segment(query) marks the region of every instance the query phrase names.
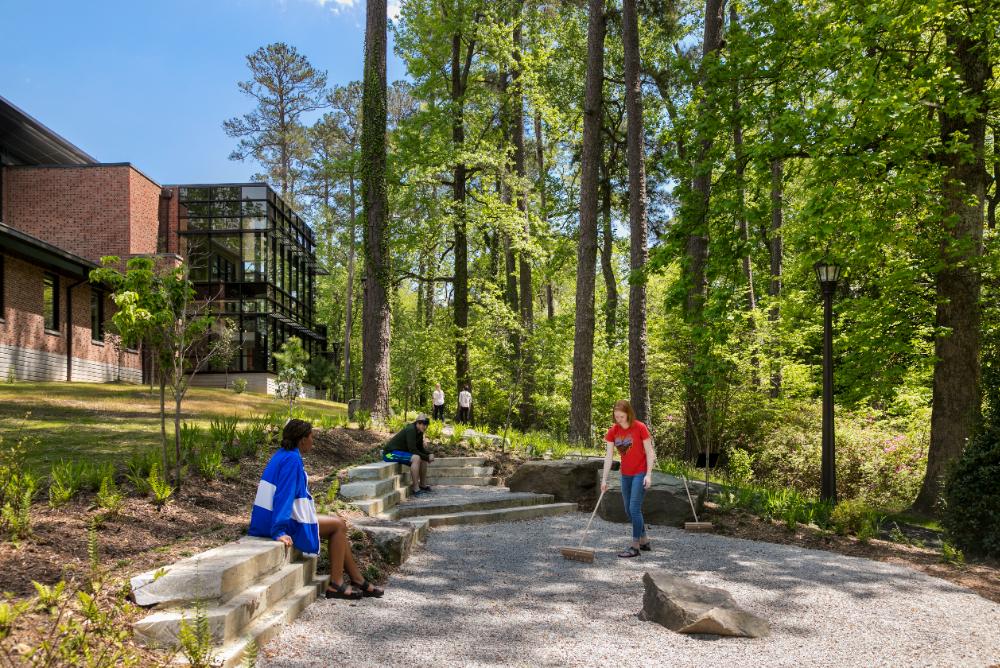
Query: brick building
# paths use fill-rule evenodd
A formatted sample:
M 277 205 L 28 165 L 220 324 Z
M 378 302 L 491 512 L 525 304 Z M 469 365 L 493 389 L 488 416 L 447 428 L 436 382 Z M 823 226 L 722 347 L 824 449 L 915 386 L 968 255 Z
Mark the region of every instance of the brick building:
M 314 280 L 317 272 L 312 231 L 266 184 L 240 184 L 162 187 L 129 163 L 100 163 L 0 97 L 0 380 L 11 374 L 22 380 L 140 381 L 143 365 L 136 351 L 116 351 L 105 329 L 114 306 L 106 294 L 86 280 L 103 256 L 165 256 L 187 260 L 198 294 L 213 301 L 217 313 L 238 323 L 241 353 L 230 366 L 230 378 L 245 376 L 252 390 L 272 390 L 275 367 L 272 355 L 290 335 L 299 336 L 312 354 L 325 350 L 325 331 L 314 323 Z M 199 377 L 199 384 L 221 384 L 226 368 Z

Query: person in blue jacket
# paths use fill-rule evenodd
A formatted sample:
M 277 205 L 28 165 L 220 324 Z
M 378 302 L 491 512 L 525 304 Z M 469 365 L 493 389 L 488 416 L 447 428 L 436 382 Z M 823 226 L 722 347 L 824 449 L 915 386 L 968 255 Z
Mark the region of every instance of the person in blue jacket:
M 330 582 L 326 592 L 326 598 L 357 599 L 364 597 L 381 597 L 385 591 L 368 582 L 359 569 L 348 545 L 346 521 L 337 516 L 317 516 L 314 502 L 308 488 L 308 482 L 301 455 L 313 450 L 312 425 L 304 420 L 292 419 L 285 424 L 280 448 L 272 457 L 263 471 L 254 502 L 248 533 L 252 536 L 265 537 L 282 542 L 287 547 L 293 546 L 307 554 L 318 554 L 321 539 L 327 539 L 330 562 Z M 343 578 L 345 568 L 350 579 Z

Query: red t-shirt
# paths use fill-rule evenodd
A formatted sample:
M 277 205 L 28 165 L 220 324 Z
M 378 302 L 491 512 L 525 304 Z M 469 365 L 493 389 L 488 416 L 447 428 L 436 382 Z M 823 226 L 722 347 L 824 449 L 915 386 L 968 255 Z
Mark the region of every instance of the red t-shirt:
M 641 422 L 635 419 L 628 429 L 624 429 L 617 423 L 610 428 L 604 439 L 615 446 L 621 456 L 621 475 L 632 475 L 645 474 L 647 466 L 646 456 L 643 442 L 650 437 L 649 429 Z

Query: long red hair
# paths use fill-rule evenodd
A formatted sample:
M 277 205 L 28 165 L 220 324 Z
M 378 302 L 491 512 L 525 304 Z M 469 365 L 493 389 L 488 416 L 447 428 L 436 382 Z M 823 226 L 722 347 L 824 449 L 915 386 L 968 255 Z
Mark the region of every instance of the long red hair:
M 619 400 L 614 404 L 613 411 L 613 421 L 617 422 L 614 418 L 614 412 L 622 412 L 626 414 L 629 427 L 635 422 L 636 418 L 634 411 L 629 401 L 625 400 Z

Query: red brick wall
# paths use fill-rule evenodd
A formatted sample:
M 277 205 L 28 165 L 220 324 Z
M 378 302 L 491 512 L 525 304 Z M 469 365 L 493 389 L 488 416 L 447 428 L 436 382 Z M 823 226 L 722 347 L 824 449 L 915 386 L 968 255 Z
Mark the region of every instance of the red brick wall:
M 130 206 L 129 217 L 130 227 L 129 248 L 130 254 L 153 254 L 157 251 L 158 216 L 161 187 L 134 169 L 129 169 L 129 184 Z
M 102 256 L 115 255 L 125 259 L 131 254 L 156 253 L 157 215 L 160 187 L 128 165 L 98 165 L 74 167 L 41 167 L 19 166 L 4 168 L 3 219 L 6 224 L 91 261 L 98 262 Z
M 47 333 L 44 328 L 43 305 L 43 275 L 46 270 L 14 257 L 4 256 L 4 311 L 0 325 L 0 343 L 52 353 L 66 354 L 67 310 L 67 288 L 80 279 L 59 275 L 59 335 Z M 117 365 L 117 355 L 111 343 L 103 345 L 93 343 L 91 336 L 90 310 L 91 286 L 87 283 L 73 287 L 73 358 Z M 125 353 L 123 367 L 138 369 L 141 363 L 137 353 Z M 110 321 L 115 307 L 109 296 L 105 296 L 105 320 Z

